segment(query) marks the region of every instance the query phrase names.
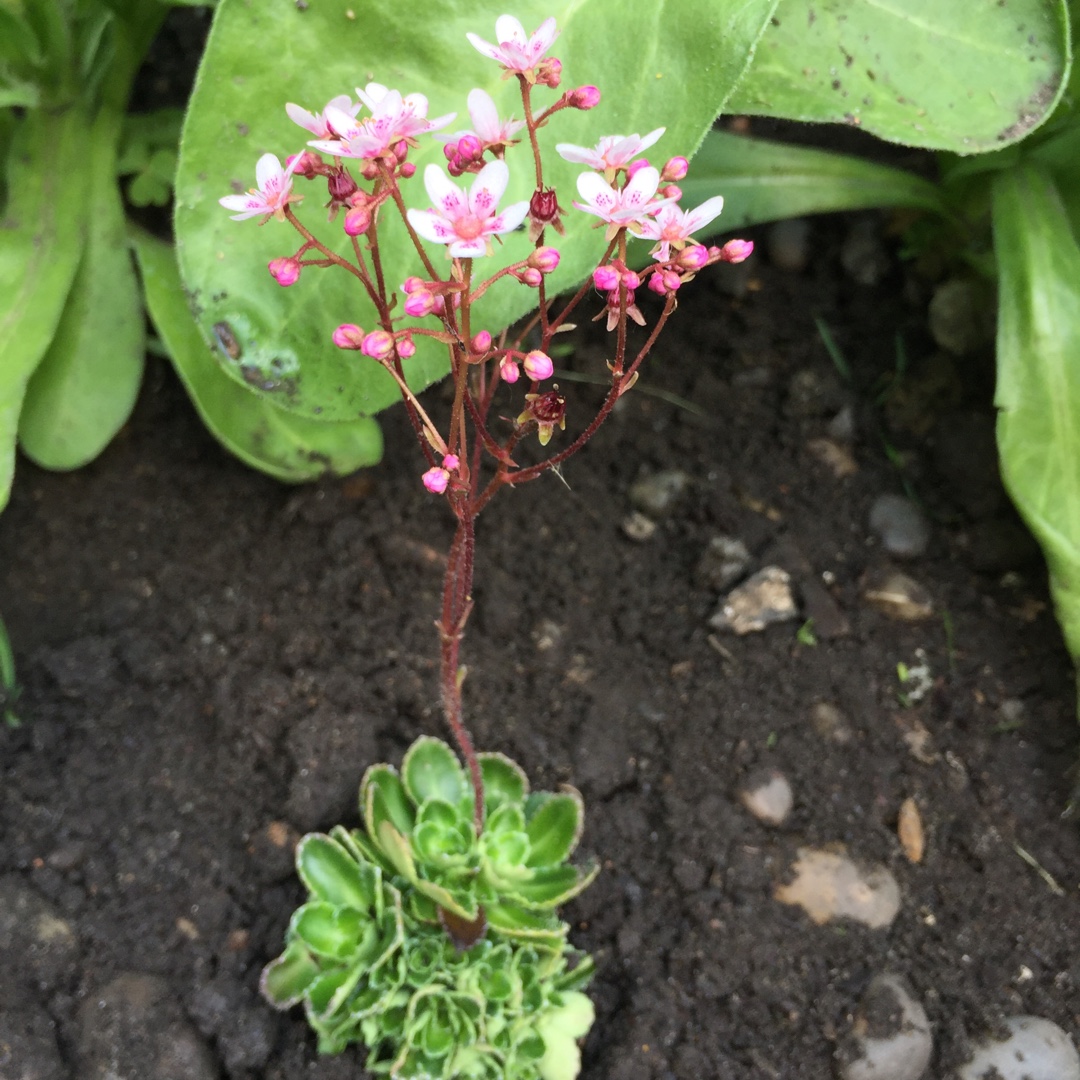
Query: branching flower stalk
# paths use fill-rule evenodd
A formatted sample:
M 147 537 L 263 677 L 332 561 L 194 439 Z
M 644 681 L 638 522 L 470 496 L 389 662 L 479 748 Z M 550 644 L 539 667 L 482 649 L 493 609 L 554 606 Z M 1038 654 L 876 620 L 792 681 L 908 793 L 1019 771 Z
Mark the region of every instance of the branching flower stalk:
M 753 248 L 746 240 L 709 248 L 691 239 L 720 213 L 724 201 L 718 195 L 692 211 L 680 210 L 678 181 L 687 174 L 686 158 L 673 157 L 659 170 L 639 155 L 663 136 L 663 127 L 642 136 L 606 136 L 594 149 L 559 143 L 561 157 L 590 167 L 578 177 L 575 210 L 592 215 L 606 226 L 606 247 L 594 273 L 556 312 L 545 278 L 559 266 L 559 251 L 547 243 L 548 231 L 563 234 L 563 210 L 553 189 L 546 187 L 538 130 L 564 109 L 592 110 L 601 100 L 597 87 L 579 86 L 538 111 L 535 94 L 559 88 L 563 65 L 547 53 L 558 34 L 551 18 L 529 37 L 516 19 L 504 15 L 496 23 L 496 44 L 470 33 L 470 43 L 518 81 L 524 120 L 500 120 L 492 99 L 479 88 L 468 95 L 472 128 L 443 138 L 448 173 L 433 163 L 422 174 L 431 209 L 409 209 L 402 188 L 417 172 L 409 157 L 421 138 L 449 125 L 454 115 L 427 120 L 427 98 L 369 83 L 354 102 L 343 94 L 317 115 L 290 103 L 287 113 L 314 136 L 307 149 L 282 163 L 271 154 L 259 160 L 255 190 L 219 200 L 239 218 L 276 218 L 290 223 L 304 240 L 293 255 L 272 260 L 268 269 L 281 286 L 293 286 L 306 268 L 338 268 L 354 275 L 378 313 L 375 329 L 342 323 L 331 335 L 336 346 L 358 352 L 382 366 L 398 386 L 428 467 L 421 478 L 427 491 L 444 497 L 457 523 L 447 562 L 438 627 L 442 710 L 471 778 L 476 834 L 483 831 L 486 808 L 479 759 L 463 717 L 461 643 L 472 608 L 477 516 L 500 490 L 537 479 L 582 450 L 638 378 L 639 370 L 677 306 L 677 290 L 710 263 L 743 261 Z M 603 296 L 607 329 L 615 335 L 608 392 L 593 418 L 568 445 L 535 464 L 519 465 L 513 456 L 522 439 L 534 432 L 543 447 L 566 425 L 566 400 L 551 380 L 554 336 L 573 327 L 569 318 L 597 291 Z M 418 335 L 434 338 L 446 345 L 454 394 L 448 427 L 442 432 L 407 384 L 407 368 Z M 537 292 L 537 313 L 515 334 L 498 336 L 475 325 L 474 305 L 495 282 L 508 276 Z M 331 221 L 343 212 L 343 229 L 352 241 L 352 260 L 335 252 L 300 221 L 292 207 L 296 178 L 326 180 Z M 423 274 L 402 283 L 403 313 L 385 280 L 379 232 L 388 211 L 403 221 Z M 523 128 L 531 154 L 536 187 L 530 200 L 498 209 L 511 174 L 504 158 Z M 526 224 L 534 247 L 529 257 L 484 278 L 480 269 L 499 237 Z M 647 324 L 634 298 L 643 285 L 664 299 L 663 307 L 637 351 L 630 348 L 629 323 Z M 506 432 L 496 422 L 492 412 L 500 387 L 514 385 L 525 375 L 524 405 Z M 637 272 L 628 264 L 628 237 L 654 241 L 651 265 Z M 444 245 L 451 263 L 441 275 L 425 244 Z M 473 179 L 467 191 L 453 181 L 467 174 Z

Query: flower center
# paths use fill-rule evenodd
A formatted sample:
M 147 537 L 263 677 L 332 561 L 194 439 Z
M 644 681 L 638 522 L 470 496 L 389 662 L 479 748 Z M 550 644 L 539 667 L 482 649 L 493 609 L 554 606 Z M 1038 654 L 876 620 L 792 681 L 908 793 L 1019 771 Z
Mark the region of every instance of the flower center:
M 460 239 L 467 240 L 471 240 L 477 238 L 483 232 L 483 223 L 475 216 L 471 214 L 467 214 L 456 220 L 454 224 L 454 231 Z

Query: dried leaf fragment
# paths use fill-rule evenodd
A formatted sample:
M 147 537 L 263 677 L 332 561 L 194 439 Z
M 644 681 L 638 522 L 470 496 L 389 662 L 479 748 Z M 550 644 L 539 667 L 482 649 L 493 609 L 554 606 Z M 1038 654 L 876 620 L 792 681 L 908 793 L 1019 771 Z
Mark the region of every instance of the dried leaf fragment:
M 904 800 L 899 809 L 897 825 L 897 834 L 905 855 L 910 862 L 918 864 L 922 861 L 925 849 L 925 836 L 921 816 L 914 798 L 909 797 Z

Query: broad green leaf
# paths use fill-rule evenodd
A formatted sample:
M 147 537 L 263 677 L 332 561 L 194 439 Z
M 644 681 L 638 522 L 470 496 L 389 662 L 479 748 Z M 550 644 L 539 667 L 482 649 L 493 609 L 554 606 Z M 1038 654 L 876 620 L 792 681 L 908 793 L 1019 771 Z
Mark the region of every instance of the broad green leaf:
M 423 92 L 430 100 L 429 117 L 458 112 L 452 131 L 468 126 L 465 101 L 471 87 L 487 89 L 504 115 L 522 111 L 515 80 L 502 80 L 500 66 L 473 50 L 464 37 L 468 30 L 490 40 L 504 0 L 432 0 L 422 14 L 368 0 L 321 0 L 298 9 L 292 0 L 226 0 L 219 6 L 185 125 L 177 183 L 177 230 L 180 265 L 205 339 L 213 344 L 215 326 L 226 325 L 238 347 L 221 360 L 231 375 L 303 414 L 341 419 L 371 414 L 399 399 L 397 389 L 381 368 L 331 345 L 330 334 L 343 321 L 371 328 L 374 313 L 349 274 L 308 267 L 297 284 L 283 291 L 265 271 L 269 259 L 296 251 L 299 237 L 285 223 L 232 222 L 217 198 L 253 186 L 256 160 L 267 151 L 284 158 L 304 148 L 307 136 L 283 112 L 287 100 L 317 111 L 332 97 L 374 80 L 408 93 Z M 693 153 L 745 66 L 777 0 L 686 0 L 663 6 L 652 0 L 624 0 L 615 18 L 610 4 L 597 0 L 524 0 L 514 11 L 530 31 L 552 14 L 562 29 L 552 53 L 563 61 L 563 86 L 596 83 L 605 97 L 592 112 L 563 111 L 540 133 L 548 154 L 544 182 L 555 185 L 569 214 L 566 238 L 548 237 L 564 253 L 553 287 L 562 290 L 583 279 L 604 247 L 588 216 L 570 209 L 580 168 L 551 153 L 556 142 L 592 145 L 603 135 L 668 127 L 654 157 Z M 536 294 L 504 279 L 479 304 L 476 322 L 496 330 L 530 310 Z M 390 290 L 419 268 L 401 227 L 387 213 L 380 228 L 380 244 Z M 340 252 L 348 249 L 339 222 L 328 225 L 320 205 L 326 201 L 325 185 L 299 180 L 301 220 Z M 407 374 L 415 387 L 427 385 L 447 370 L 445 347 L 420 339 L 418 354 L 407 362 Z M 405 202 L 414 208 L 429 205 L 421 177 L 426 162 L 444 162 L 442 144 L 428 137 L 413 158 L 419 173 L 406 187 Z M 535 186 L 528 149 L 518 146 L 507 155 L 512 179 L 506 202 L 528 199 Z M 476 270 L 485 274 L 528 254 L 527 238 L 521 232 Z M 447 265 L 442 249 L 430 251 L 438 266 Z M 541 107 L 557 94 L 539 91 Z
M 8 200 L 0 217 L 0 442 L 0 511 L 6 505 L 12 483 L 18 422 L 29 378 L 44 356 L 59 321 L 82 253 L 87 207 L 85 199 L 71 196 L 71 178 L 82 173 L 83 137 L 88 119 L 75 108 L 57 112 L 33 109 L 19 122 L 8 157 L 7 180 Z
M 576 790 L 570 789 L 548 798 L 529 819 L 527 829 L 531 850 L 527 865 L 533 867 L 550 866 L 563 862 L 575 850 L 583 829 L 584 808 L 582 798 Z
M 520 766 L 506 755 L 496 752 L 483 752 L 478 755 L 486 803 L 491 811 L 505 803 L 518 803 L 523 800 L 529 789 L 528 779 Z
M 339 907 L 324 901 L 312 901 L 297 909 L 290 922 L 290 931 L 301 939 L 314 953 L 334 959 L 347 959 L 358 947 L 362 931 L 371 925 L 365 914 L 353 907 Z
M 1050 115 L 1065 85 L 1071 58 L 1065 0 L 961 0 L 781 0 L 748 72 L 729 102 L 729 111 L 802 120 L 848 123 L 897 143 L 969 154 L 992 150 L 1021 139 Z
M 499 933 L 512 938 L 527 939 L 536 943 L 559 947 L 565 938 L 569 928 L 566 924 L 557 920 L 550 911 L 546 912 L 533 911 L 513 902 L 505 901 L 489 905 L 484 910 L 490 928 Z
M 1041 545 L 1049 567 L 1051 589 L 1059 622 L 1073 660 L 1080 663 L 1080 251 L 1049 172 L 1028 164 L 995 176 L 993 195 L 993 228 L 1000 283 L 997 343 L 997 435 L 1003 479 L 1010 496 Z
M 529 880 L 515 883 L 507 892 L 510 898 L 525 907 L 537 910 L 549 910 L 560 906 L 579 894 L 596 878 L 600 868 L 598 863 L 590 862 L 585 867 L 562 866 L 547 866 L 537 869 Z
M 67 302 L 48 351 L 29 381 L 19 422 L 18 435 L 21 449 L 39 466 L 63 471 L 77 468 L 96 458 L 130 416 L 140 387 L 144 363 L 145 333 L 140 292 L 127 240 L 124 210 L 117 184 L 115 164 L 122 114 L 106 105 L 85 134 L 87 149 L 82 188 L 88 214 L 86 244 Z
M 755 224 L 807 214 L 880 207 L 899 206 L 945 212 L 937 187 L 916 175 L 847 155 L 713 131 L 705 139 L 687 178 L 681 184 L 687 205 L 695 205 L 719 191 L 725 196 L 723 215 L 714 222 L 714 230 L 725 232 Z
M 264 968 L 260 980 L 260 988 L 264 997 L 278 1009 L 287 1009 L 299 1002 L 308 988 L 319 974 L 319 966 L 302 941 L 293 941 L 288 945 L 283 954 Z
M 397 773 L 391 766 L 384 764 L 369 766 L 362 779 L 359 798 L 361 813 L 370 836 L 378 840 L 378 827 L 381 821 L 389 820 L 402 832 L 408 834 L 415 823 L 415 810 Z
M 402 762 L 402 781 L 411 799 L 419 805 L 429 798 L 437 798 L 455 806 L 464 798 L 469 788 L 463 769 L 457 757 L 446 743 L 434 737 L 421 737 L 411 745 Z
M 226 376 L 199 332 L 185 298 L 172 246 L 134 228 L 131 233 L 136 251 L 147 308 L 175 368 L 205 425 L 224 447 L 247 464 L 281 481 L 301 482 L 327 475 L 345 475 L 378 462 L 382 453 L 382 436 L 377 422 L 369 418 L 334 423 L 311 419 L 283 410 Z
M 299 876 L 314 897 L 336 906 L 348 906 L 367 912 L 373 903 L 375 885 L 371 871 L 356 862 L 340 844 L 323 834 L 309 834 L 301 839 L 296 852 L 296 863 Z
M 545 1053 L 538 1066 L 538 1072 L 541 1080 L 575 1080 L 579 1073 L 581 1065 L 581 1054 L 578 1041 L 587 1034 L 595 1019 L 595 1010 L 592 1002 L 585 994 L 578 992 L 569 992 L 563 995 L 563 1006 L 542 1015 L 536 1025 L 545 1045 Z

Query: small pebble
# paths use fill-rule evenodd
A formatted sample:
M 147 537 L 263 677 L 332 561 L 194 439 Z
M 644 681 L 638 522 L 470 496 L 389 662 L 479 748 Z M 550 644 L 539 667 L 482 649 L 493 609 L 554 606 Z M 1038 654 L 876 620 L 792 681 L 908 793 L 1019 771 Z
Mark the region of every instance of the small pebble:
M 930 1026 L 925 1010 L 899 977 L 892 975 L 882 975 L 873 979 L 861 1001 L 848 1042 L 842 1048 L 843 1057 L 847 1059 L 840 1070 L 841 1080 L 920 1080 L 928 1067 L 933 1048 Z
M 847 856 L 836 851 L 804 848 L 799 850 L 798 858 L 793 867 L 794 878 L 789 884 L 777 886 L 773 895 L 777 901 L 802 907 L 813 922 L 820 925 L 841 918 L 849 918 L 873 928 L 882 928 L 891 925 L 899 911 L 901 902 L 899 886 L 891 872 L 882 865 L 863 869 Z
M 849 744 L 853 739 L 854 735 L 850 724 L 841 710 L 833 704 L 826 702 L 819 702 L 813 706 L 811 713 L 811 723 L 816 733 L 821 737 L 841 745 Z
M 933 603 L 928 591 L 914 579 L 905 574 L 889 570 L 870 571 L 863 580 L 862 596 L 868 605 L 890 617 L 902 621 L 918 621 L 931 617 L 933 613 Z
M 723 534 L 712 537 L 696 568 L 696 579 L 704 586 L 714 589 L 719 592 L 729 587 L 745 575 L 751 561 L 751 555 L 743 541 Z
M 766 248 L 771 263 L 781 269 L 796 272 L 802 271 L 808 265 L 810 254 L 810 238 L 811 226 L 809 221 L 803 218 L 792 218 L 779 221 L 769 227 L 766 234 Z
M 748 811 L 765 824 L 773 826 L 781 826 L 793 807 L 793 793 L 790 783 L 782 773 L 777 770 L 770 770 L 752 779 L 740 792 L 740 799 Z
M 635 509 L 655 519 L 665 516 L 672 510 L 689 487 L 691 478 L 688 474 L 680 470 L 665 470 L 641 478 L 632 485 L 629 492 L 631 502 Z
M 815 458 L 831 470 L 836 478 L 841 479 L 854 475 L 858 472 L 858 465 L 851 452 L 847 447 L 827 438 L 816 438 L 808 441 L 806 445 L 807 451 Z
M 931 538 L 930 525 L 920 508 L 905 496 L 894 494 L 885 494 L 876 499 L 869 512 L 869 527 L 878 536 L 887 552 L 899 558 L 917 558 L 925 554 Z
M 958 1080 L 1080 1080 L 1080 1057 L 1065 1031 L 1049 1020 L 1032 1016 L 1015 1016 L 1005 1020 L 1005 1026 L 1011 1034 L 1004 1040 L 989 1039 L 976 1046 L 972 1059 L 957 1070 Z
M 740 635 L 762 630 L 775 623 L 794 620 L 798 614 L 790 584 L 790 575 L 780 567 L 770 566 L 753 575 L 743 584 L 732 590 L 724 600 L 720 609 L 710 620 L 710 625 L 717 629 L 728 630 Z
M 653 519 L 638 511 L 634 511 L 623 520 L 621 527 L 624 534 L 630 539 L 637 542 L 642 542 L 651 538 L 657 530 L 657 524 Z

